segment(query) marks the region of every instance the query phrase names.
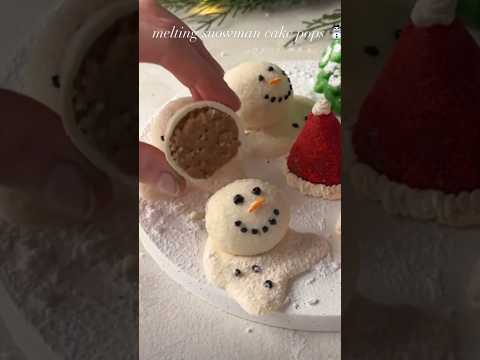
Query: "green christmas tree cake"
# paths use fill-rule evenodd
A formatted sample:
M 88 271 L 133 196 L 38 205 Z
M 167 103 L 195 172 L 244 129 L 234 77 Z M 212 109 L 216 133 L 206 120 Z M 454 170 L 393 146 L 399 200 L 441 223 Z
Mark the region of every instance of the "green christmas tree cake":
M 314 89 L 317 93 L 323 94 L 331 104 L 332 109 L 337 115 L 341 115 L 341 39 L 334 36 L 334 39 L 324 52 L 321 58 L 319 67 L 320 68 Z

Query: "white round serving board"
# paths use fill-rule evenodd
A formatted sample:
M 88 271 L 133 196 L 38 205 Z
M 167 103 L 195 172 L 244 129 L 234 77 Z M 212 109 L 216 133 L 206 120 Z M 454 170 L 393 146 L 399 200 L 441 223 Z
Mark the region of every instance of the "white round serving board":
M 204 228 L 204 207 L 209 194 L 193 190 L 180 199 L 164 200 L 154 203 L 140 202 L 140 238 L 145 248 L 155 260 L 163 271 L 188 291 L 230 314 L 252 321 L 278 327 L 311 331 L 340 331 L 341 323 L 341 284 L 340 255 L 341 241 L 335 230 L 341 207 L 341 201 L 326 201 L 305 196 L 287 185 L 282 170 L 284 159 L 272 161 L 250 159 L 243 161 L 247 176 L 268 180 L 281 188 L 291 204 L 292 218 L 290 225 L 295 231 L 316 233 L 328 239 L 332 249 L 331 255 L 319 263 L 309 272 L 304 274 L 292 281 L 289 297 L 290 301 L 281 311 L 262 317 L 248 315 L 225 291 L 209 284 L 203 273 L 201 261 L 201 256 L 207 235 Z M 165 88 L 172 97 L 184 96 L 189 94 L 171 75 L 158 66 L 143 63 L 140 67 L 140 106 L 141 126 L 148 127 L 149 118 L 165 103 Z M 276 62 L 290 75 L 296 94 L 313 97 L 312 86 L 318 64 L 312 61 L 292 61 L 288 62 Z M 318 300 L 318 304 L 312 305 L 308 304 L 313 300 Z

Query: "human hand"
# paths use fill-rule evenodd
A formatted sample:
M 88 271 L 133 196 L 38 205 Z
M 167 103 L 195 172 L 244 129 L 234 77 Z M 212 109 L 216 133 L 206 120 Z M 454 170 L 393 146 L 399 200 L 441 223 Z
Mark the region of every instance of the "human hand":
M 76 220 L 89 220 L 111 201 L 111 185 L 107 177 L 101 173 L 90 163 L 83 156 L 71 142 L 64 130 L 60 116 L 42 104 L 28 97 L 6 90 L 0 89 L 0 102 L 2 109 L 2 116 L 4 120 L 0 129 L 0 185 L 36 194 L 45 205 L 49 209 L 66 215 Z
M 186 38 L 161 38 L 155 39 L 153 35 L 154 31 L 170 31 L 174 26 L 185 31 L 191 31 L 186 24 L 169 12 L 156 4 L 155 0 L 140 0 L 140 57 L 138 61 L 159 64 L 169 71 L 183 84 L 189 88 L 194 100 L 207 100 L 219 102 L 237 111 L 240 107 L 240 101 L 236 95 L 228 86 L 223 79 L 224 73 L 223 69 L 209 53 L 199 38 L 192 43 Z M 185 181 L 168 165 L 162 152 L 158 149 L 140 142 L 139 153 L 140 182 L 155 186 L 159 192 L 174 195 L 180 194 L 185 189 Z

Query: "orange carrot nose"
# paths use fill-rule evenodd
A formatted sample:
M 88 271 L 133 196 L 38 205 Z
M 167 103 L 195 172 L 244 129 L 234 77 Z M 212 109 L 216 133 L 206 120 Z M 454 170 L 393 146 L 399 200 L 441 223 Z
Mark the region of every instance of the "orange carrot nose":
M 272 85 L 277 85 L 281 83 L 282 81 L 283 80 L 279 77 L 275 78 L 269 81 L 269 84 Z
M 256 211 L 261 208 L 262 208 L 266 200 L 264 197 L 258 197 L 255 201 L 250 204 L 248 211 L 249 212 L 251 213 Z

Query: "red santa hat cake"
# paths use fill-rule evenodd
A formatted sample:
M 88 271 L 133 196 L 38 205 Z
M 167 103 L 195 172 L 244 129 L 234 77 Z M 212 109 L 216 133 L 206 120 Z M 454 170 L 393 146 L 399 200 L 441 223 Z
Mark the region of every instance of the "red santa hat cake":
M 305 127 L 299 135 L 288 156 L 286 176 L 289 185 L 298 189 L 304 194 L 312 196 L 321 197 L 330 200 L 336 200 L 341 198 L 341 126 L 331 109 L 327 99 L 323 98 L 317 102 L 308 117 Z
M 361 108 L 353 133 L 353 146 L 358 160 L 352 171 L 352 179 L 355 186 L 368 196 L 381 200 L 388 212 L 455 225 L 467 225 L 480 223 L 480 50 L 478 45 L 459 20 L 454 18 L 456 0 L 420 0 L 414 8 L 410 21 L 405 27 L 391 56 Z

